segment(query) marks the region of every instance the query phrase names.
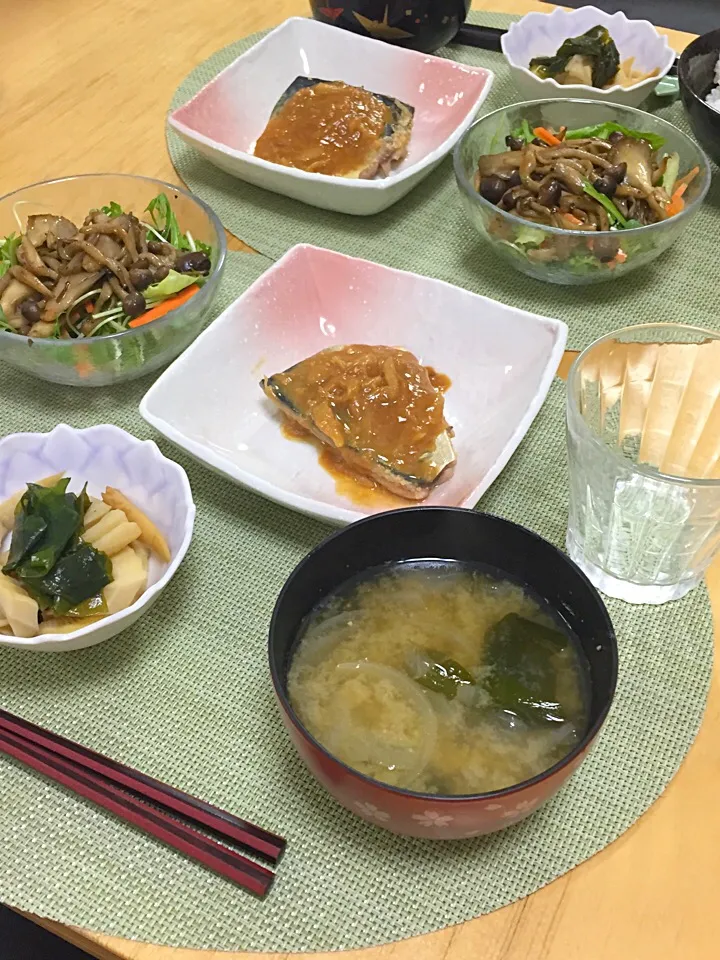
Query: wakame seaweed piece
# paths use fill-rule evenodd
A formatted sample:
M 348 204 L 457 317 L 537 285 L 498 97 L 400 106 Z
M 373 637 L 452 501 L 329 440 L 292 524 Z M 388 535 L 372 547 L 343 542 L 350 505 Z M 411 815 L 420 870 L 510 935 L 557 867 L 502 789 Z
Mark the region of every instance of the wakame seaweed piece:
M 542 79 L 554 78 L 566 70 L 569 60 L 576 55 L 584 56 L 592 60 L 592 85 L 597 88 L 602 88 L 608 85 L 616 76 L 620 63 L 619 52 L 606 27 L 597 25 L 578 37 L 566 39 L 552 57 L 537 57 L 530 60 L 529 69 Z
M 441 694 L 451 701 L 456 697 L 459 687 L 466 685 L 474 685 L 475 681 L 471 673 L 456 661 L 451 659 L 436 659 L 430 654 L 423 654 L 426 670 L 419 676 L 414 677 L 417 683 L 434 692 Z
M 3 568 L 3 573 L 11 573 L 42 539 L 47 528 L 47 523 L 42 517 L 36 514 L 31 514 L 23 510 L 16 516 L 14 525 L 8 559 Z
M 29 484 L 17 508 L 10 553 L 4 572 L 12 572 L 22 580 L 41 578 L 50 572 L 70 541 L 80 531 L 84 512 L 78 497 L 66 491 L 70 478 L 64 478 L 52 487 L 47 488 L 36 484 Z M 40 536 L 34 536 L 29 547 L 23 533 L 31 517 L 36 519 L 29 525 L 36 534 L 40 527 L 39 521 L 44 521 L 45 527 Z M 17 529 L 18 535 L 18 549 L 13 550 Z
M 52 608 L 57 614 L 65 615 L 72 609 L 101 593 L 102 589 L 112 581 L 112 565 L 109 557 L 89 544 L 84 543 L 61 558 L 50 573 L 40 581 L 40 588 L 52 598 Z
M 108 611 L 107 602 L 103 593 L 98 593 L 79 604 L 64 611 L 62 615 L 66 617 L 84 618 L 94 616 L 107 615 Z
M 543 712 L 552 714 L 557 708 L 556 685 L 556 654 L 565 649 L 570 641 L 564 633 L 513 613 L 506 616 L 490 629 L 486 642 L 486 664 L 491 670 L 485 685 L 498 706 L 513 710 L 516 704 L 521 715 L 539 716 Z
M 42 538 L 15 569 L 16 576 L 24 580 L 43 577 L 50 572 L 59 560 L 72 538 L 76 536 L 82 525 L 83 514 L 80 509 L 78 499 L 74 494 L 61 492 L 56 495 L 46 495 L 46 488 L 39 488 L 42 492 L 38 497 L 36 509 L 47 525 Z
M 561 706 L 555 699 L 549 700 L 541 699 L 533 694 L 513 676 L 493 674 L 485 680 L 485 688 L 492 698 L 497 708 L 516 715 L 529 724 L 538 724 L 546 722 L 560 723 L 565 720 Z
M 42 580 L 35 579 L 21 580 L 20 582 L 23 588 L 36 602 L 40 611 L 52 610 L 53 597 L 47 593 L 42 588 Z
M 78 502 L 78 508 L 80 512 L 81 520 L 81 526 L 84 519 L 84 517 L 91 504 L 90 496 L 87 492 L 87 482 L 86 482 L 77 498 Z

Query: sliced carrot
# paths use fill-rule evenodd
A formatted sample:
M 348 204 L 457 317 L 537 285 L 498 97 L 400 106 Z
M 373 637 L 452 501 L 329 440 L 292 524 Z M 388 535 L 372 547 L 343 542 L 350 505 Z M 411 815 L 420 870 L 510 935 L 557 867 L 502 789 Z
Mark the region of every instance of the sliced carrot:
M 89 301 L 85 301 L 85 309 L 87 313 L 91 314 L 93 313 L 95 309 L 95 305 Z
M 579 218 L 570 213 L 566 213 L 562 216 L 564 220 L 573 226 L 583 225 L 582 224 L 583 221 Z
M 559 146 L 562 142 L 555 134 L 543 127 L 540 126 L 533 129 L 533 134 L 549 146 Z
M 684 208 L 685 204 L 682 198 L 687 188 L 687 183 L 683 183 L 675 188 L 666 210 L 668 217 L 673 216 L 681 212 Z
M 682 185 L 689 185 L 692 181 L 700 172 L 699 166 L 694 166 L 687 174 L 680 178 L 676 182 L 676 188 Z
M 681 197 L 677 197 L 669 204 L 666 210 L 669 218 L 676 215 L 683 211 L 685 206 L 684 202 Z
M 622 264 L 626 262 L 628 258 L 626 253 L 621 249 L 619 249 L 613 259 L 607 262 L 606 265 L 607 269 L 611 270 L 615 270 L 617 266 Z
M 76 363 L 76 372 L 80 378 L 85 379 L 93 372 L 94 368 L 93 364 L 88 359 L 79 359 Z
M 135 328 L 144 325 L 161 317 L 189 300 L 201 288 L 196 284 L 192 284 L 177 294 L 160 303 L 143 314 L 129 322 L 129 328 Z

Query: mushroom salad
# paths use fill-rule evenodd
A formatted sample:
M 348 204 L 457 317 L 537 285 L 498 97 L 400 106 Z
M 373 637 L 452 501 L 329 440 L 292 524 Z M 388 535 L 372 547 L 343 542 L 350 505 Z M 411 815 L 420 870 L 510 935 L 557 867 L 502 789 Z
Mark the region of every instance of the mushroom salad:
M 151 322 L 188 300 L 202 285 L 212 269 L 213 249 L 181 231 L 167 195 L 161 194 L 146 207 L 147 221 L 113 203 L 90 211 L 80 227 L 66 217 L 49 213 L 29 216 L 23 232 L 0 239 L 0 329 L 33 338 L 87 338 L 114 334 Z
M 612 122 L 574 130 L 534 127 L 526 121 L 505 138 L 506 152 L 480 156 L 474 184 L 481 196 L 499 209 L 532 224 L 588 234 L 601 232 L 605 236 L 586 239 L 585 254 L 605 264 L 623 263 L 632 249 L 622 242 L 622 232 L 664 221 L 685 209 L 684 193 L 700 171 L 697 167 L 681 175 L 678 153 L 660 153 L 665 140 L 656 134 L 634 131 Z M 505 218 L 492 221 L 489 229 L 512 243 L 533 261 L 560 261 L 577 252 L 577 244 L 568 242 L 568 235 L 535 230 L 514 232 Z

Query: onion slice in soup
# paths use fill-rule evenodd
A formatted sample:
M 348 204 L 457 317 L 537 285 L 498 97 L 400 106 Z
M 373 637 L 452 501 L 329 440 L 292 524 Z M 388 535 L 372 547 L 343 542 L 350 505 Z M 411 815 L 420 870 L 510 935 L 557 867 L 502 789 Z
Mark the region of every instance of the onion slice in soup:
M 366 660 L 337 664 L 336 673 L 341 682 L 337 690 L 332 742 L 327 744 L 332 753 L 349 765 L 371 776 L 382 774 L 382 779 L 392 784 L 396 780 L 409 785 L 420 776 L 427 766 L 437 743 L 437 718 L 425 694 L 412 679 L 400 671 L 387 665 Z

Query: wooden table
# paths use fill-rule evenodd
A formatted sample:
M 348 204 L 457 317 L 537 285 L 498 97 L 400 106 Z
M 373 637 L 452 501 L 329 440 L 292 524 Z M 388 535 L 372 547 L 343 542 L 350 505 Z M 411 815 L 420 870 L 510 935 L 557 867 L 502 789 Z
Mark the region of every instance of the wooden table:
M 164 120 L 171 95 L 184 76 L 212 52 L 243 35 L 274 25 L 287 16 L 307 13 L 306 0 L 124 0 L 120 3 L 103 0 L 28 0 L 12 3 L 4 3 L 0 39 L 2 132 L 0 155 L 0 193 L 37 180 L 81 172 L 124 171 L 177 180 L 165 147 Z M 350 954 L 353 960 L 705 960 L 718 957 L 720 937 L 720 802 L 720 695 L 715 682 L 699 738 L 666 793 L 638 823 L 602 853 L 526 899 L 475 921 L 420 938 Z M 38 923 L 102 960 L 248 960 L 259 955 L 187 951 L 131 942 L 31 917 Z M 521 13 L 549 8 L 535 0 L 481 0 L 473 6 L 489 10 Z M 720 613 L 720 565 L 716 564 L 709 578 L 716 622 Z M 667 31 L 677 51 L 691 39 L 690 35 Z

